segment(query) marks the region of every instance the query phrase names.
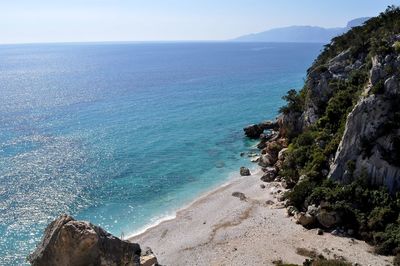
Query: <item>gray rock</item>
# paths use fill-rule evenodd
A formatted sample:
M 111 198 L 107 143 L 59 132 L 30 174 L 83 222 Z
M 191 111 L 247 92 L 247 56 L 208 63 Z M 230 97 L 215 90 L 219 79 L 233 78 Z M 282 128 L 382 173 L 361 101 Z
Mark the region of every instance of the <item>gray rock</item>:
M 386 80 L 384 84 L 385 90 L 385 95 L 387 95 L 390 97 L 396 96 L 400 95 L 400 86 L 399 77 L 393 76 Z
M 240 175 L 243 176 L 250 176 L 251 174 L 249 169 L 245 167 L 241 167 L 240 170 Z
M 277 172 L 275 168 L 273 167 L 269 167 L 265 169 L 264 168 L 264 173 L 262 177 L 261 178 L 262 181 L 265 182 L 272 182 L 274 181 L 277 174 Z
M 148 247 L 146 247 L 143 251 L 142 249 L 140 260 L 140 266 L 157 266 L 159 265 L 157 259 L 152 250 Z
M 115 265 L 140 266 L 140 258 L 141 250 L 138 244 L 127 242 L 113 236 L 105 231 L 101 228 L 84 221 L 77 221 L 67 215 L 63 215 L 49 224 L 45 231 L 42 241 L 28 259 L 31 264 L 35 266 L 68 266 L 72 265 L 76 266 L 93 265 Z
M 277 121 L 274 121 L 269 120 L 261 122 L 258 126 L 264 130 L 277 130 L 279 129 L 279 125 Z
M 260 125 L 255 124 L 247 126 L 243 129 L 245 133 L 246 136 L 252 139 L 256 139 L 259 138 L 262 133 L 263 133 L 264 129 L 259 126 Z
M 259 165 L 262 167 L 268 167 L 273 166 L 276 161 L 270 154 L 266 153 L 267 154 L 262 154 L 260 157 L 258 164 Z
M 390 99 L 383 96 L 372 95 L 364 98 L 357 104 L 349 115 L 347 119 L 345 130 L 334 159 L 328 177 L 341 182 L 351 182 L 354 176 L 358 176 L 364 172 L 370 177 L 370 183 L 373 185 L 388 187 L 391 192 L 400 188 L 400 167 L 385 160 L 382 152 L 390 155 L 397 153 L 393 148 L 392 144 L 396 134 L 388 132 L 383 132 L 382 129 L 388 121 L 393 115 Z M 347 161 L 355 161 L 355 169 L 353 174 L 347 173 Z
M 247 199 L 244 193 L 240 192 L 234 192 L 233 191 L 232 196 L 237 197 L 241 200 L 243 201 Z
M 318 214 L 319 208 L 314 205 L 310 205 L 309 207 L 308 205 L 307 212 L 308 214 L 312 216 L 316 216 Z
M 286 154 L 288 150 L 288 148 L 284 148 L 280 150 L 278 154 L 278 160 L 283 161 L 284 161 Z
M 292 206 L 288 206 L 287 208 L 287 212 L 289 216 L 293 216 L 297 213 L 299 212 L 296 207 Z
M 316 217 L 318 221 L 323 227 L 327 228 L 331 228 L 338 224 L 340 222 L 340 218 L 336 212 L 332 211 L 327 211 L 323 209 L 321 210 L 320 210 L 316 216 Z
M 308 226 L 312 225 L 315 221 L 315 217 L 310 215 L 310 214 L 302 212 L 301 212 L 294 214 L 294 217 L 296 221 L 296 223 L 301 224 L 303 226 Z

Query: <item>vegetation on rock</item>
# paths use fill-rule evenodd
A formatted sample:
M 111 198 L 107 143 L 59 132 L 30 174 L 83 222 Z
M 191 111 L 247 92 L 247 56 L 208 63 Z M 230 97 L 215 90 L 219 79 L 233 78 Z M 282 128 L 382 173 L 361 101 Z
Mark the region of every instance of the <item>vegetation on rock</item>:
M 390 113 L 394 115 L 387 118 L 386 125 L 378 130 L 379 135 L 374 139 L 362 138 L 360 144 L 363 156 L 369 158 L 373 152 L 373 147 L 378 145 L 373 141 L 380 136 L 392 134 L 392 150 L 389 152 L 382 149 L 381 153 L 387 162 L 394 165 L 400 165 L 400 138 L 398 134 L 400 126 L 400 113 L 399 96 L 389 101 L 383 93 L 386 89 L 386 80 L 381 78 L 371 85 L 373 62 L 374 58 L 381 58 L 385 63 L 400 53 L 400 9 L 392 6 L 378 17 L 370 19 L 362 26 L 354 28 L 345 34 L 335 38 L 327 45 L 308 71 L 309 80 L 300 92 L 291 89 L 284 98 L 288 104 L 280 109 L 282 115 L 291 115 L 300 119 L 311 107 L 316 121 L 303 126 L 302 130 L 287 135 L 290 144 L 279 175 L 285 179 L 288 184 L 294 184 L 293 188 L 287 195 L 289 205 L 295 206 L 299 211 L 306 211 L 309 205 L 323 206 L 327 210 L 337 213 L 341 218 L 337 226 L 352 230 L 353 235 L 374 244 L 378 253 L 394 255 L 400 251 L 400 193 L 391 191 L 384 187 L 373 184 L 367 173 L 358 171 L 356 175 L 356 161 L 348 160 L 342 174 L 348 176 L 342 180 L 351 180 L 351 182 L 336 182 L 328 178 L 331 165 L 344 134 L 348 117 L 361 97 L 367 97 L 366 88 L 370 86 L 369 95 L 384 97 L 390 104 Z M 327 101 L 323 101 L 312 99 L 313 92 L 309 83 L 315 82 L 314 76 L 321 77 L 320 83 L 327 82 L 325 90 Z M 399 76 L 399 69 L 393 68 L 388 62 L 382 71 L 387 76 Z M 329 264 L 310 264 L 314 265 L 331 265 Z M 400 82 L 396 80 L 398 87 Z

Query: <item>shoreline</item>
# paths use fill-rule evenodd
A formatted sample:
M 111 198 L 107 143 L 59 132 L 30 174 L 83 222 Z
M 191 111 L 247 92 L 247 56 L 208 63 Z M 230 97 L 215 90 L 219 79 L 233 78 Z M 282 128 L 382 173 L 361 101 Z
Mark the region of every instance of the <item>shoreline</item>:
M 327 258 L 343 258 L 350 262 L 362 265 L 390 265 L 392 257 L 379 256 L 372 253 L 372 247 L 362 241 L 336 236 L 326 233 L 321 236 L 317 235 L 317 229 L 308 230 L 295 223 L 294 219 L 288 217 L 282 202 L 278 201 L 277 197 L 284 190 L 279 182 L 264 183 L 260 179 L 262 172 L 260 167 L 258 171 L 252 171 L 252 175 L 232 179 L 212 190 L 199 196 L 189 204 L 178 210 L 175 217 L 158 223 L 137 234 L 129 236 L 126 240 L 138 243 L 143 247 L 150 246 L 162 265 L 274 265 L 273 261 L 282 261 L 288 263 L 302 264 L 307 257 L 298 254 L 297 249 L 302 248 L 321 254 Z M 232 192 L 239 192 L 244 194 L 245 198 L 233 197 Z M 262 183 L 266 188 L 261 188 Z
M 228 175 L 229 177 L 222 184 L 218 184 L 212 187 L 204 192 L 200 192 L 200 194 L 193 199 L 189 201 L 181 207 L 177 208 L 172 214 L 163 216 L 163 217 L 157 219 L 153 222 L 149 223 L 141 228 L 123 238 L 125 240 L 132 241 L 129 239 L 133 239 L 139 237 L 147 232 L 147 231 L 164 223 L 176 219 L 179 215 L 179 213 L 184 211 L 190 208 L 198 202 L 219 191 L 222 189 L 243 178 L 247 178 L 245 176 L 241 176 L 236 172 L 232 172 Z M 261 168 L 257 166 L 258 167 L 250 168 L 252 175 L 256 174 L 260 174 L 262 172 Z

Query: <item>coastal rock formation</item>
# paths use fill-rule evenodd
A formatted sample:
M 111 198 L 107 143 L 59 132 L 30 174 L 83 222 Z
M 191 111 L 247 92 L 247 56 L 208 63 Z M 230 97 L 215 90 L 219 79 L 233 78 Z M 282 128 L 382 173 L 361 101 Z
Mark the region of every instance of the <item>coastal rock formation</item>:
M 375 86 L 382 86 L 381 91 L 377 93 L 364 98 L 361 98 L 348 117 L 345 130 L 333 163 L 331 166 L 330 177 L 345 182 L 351 182 L 354 176 L 359 176 L 363 172 L 372 177 L 370 181 L 371 185 L 384 185 L 392 191 L 400 189 L 400 166 L 398 146 L 400 138 L 399 117 L 398 117 L 400 93 L 400 83 L 398 74 L 390 75 L 384 70 L 400 66 L 400 57 L 386 57 L 384 58 L 373 57 L 373 64 L 370 73 L 370 84 L 367 90 L 369 90 Z M 353 162 L 355 169 L 348 169 L 349 162 Z
M 325 169 L 323 175 L 344 183 L 351 183 L 355 177 L 362 175 L 369 176 L 369 184 L 379 186 L 384 185 L 391 191 L 400 190 L 400 109 L 399 105 L 400 95 L 400 57 L 396 51 L 383 55 L 377 55 L 371 58 L 371 65 L 368 75 L 368 80 L 356 104 L 347 117 L 343 134 L 339 145 L 330 162 L 329 169 Z M 279 117 L 280 131 L 280 136 L 295 136 L 318 124 L 317 122 L 326 114 L 328 104 L 336 92 L 338 84 L 349 86 L 357 72 L 366 67 L 368 59 L 366 53 L 355 54 L 349 48 L 342 51 L 322 65 L 315 64 L 309 70 L 305 87 L 302 111 L 297 108 L 293 108 Z M 397 40 L 394 36 L 389 45 L 394 46 Z M 325 142 L 321 142 L 320 147 L 324 148 Z
M 35 266 L 70 266 L 99 265 L 112 266 L 114 265 L 139 266 L 141 250 L 138 244 L 121 240 L 111 235 L 101 228 L 84 221 L 77 221 L 70 216 L 66 215 L 62 215 L 54 221 L 50 223 L 46 229 L 42 241 L 34 252 L 28 258 L 30 263 Z
M 268 120 L 257 124 L 253 124 L 248 126 L 243 129 L 245 133 L 246 136 L 253 139 L 257 139 L 261 137 L 259 136 L 266 130 L 277 130 L 279 127 L 277 121 L 272 121 Z
M 259 138 L 261 134 L 262 134 L 264 130 L 262 128 L 255 124 L 247 126 L 243 129 L 247 137 L 254 139 L 255 139 Z
M 278 118 L 279 134 L 277 139 L 260 142 L 261 155 L 258 163 L 265 171 L 262 181 L 273 181 L 269 167 L 274 167 L 278 173 L 274 181 L 281 181 L 281 186 L 288 190 L 282 199 L 288 207 L 287 212 L 300 224 L 306 227 L 319 227 L 331 230 L 335 235 L 360 237 L 374 245 L 378 254 L 400 255 L 400 222 L 398 218 L 400 189 L 400 36 L 398 32 L 400 24 L 400 7 L 390 6 L 385 12 L 343 35 L 335 38 L 324 49 L 307 72 L 307 78 L 304 86 L 300 91 L 290 90 L 283 98 L 287 104 L 280 109 L 281 114 Z

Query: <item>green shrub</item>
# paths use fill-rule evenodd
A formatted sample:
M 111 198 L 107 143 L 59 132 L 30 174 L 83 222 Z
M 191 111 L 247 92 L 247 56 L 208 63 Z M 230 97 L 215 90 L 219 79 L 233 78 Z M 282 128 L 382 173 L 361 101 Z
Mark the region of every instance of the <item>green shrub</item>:
M 389 224 L 395 221 L 397 217 L 396 213 L 390 208 L 388 207 L 375 207 L 371 212 L 368 218 L 368 225 L 369 229 L 375 231 L 380 230 L 384 230 L 387 224 Z
M 400 266 L 400 253 L 397 253 L 395 257 L 394 256 L 393 265 L 396 266 Z
M 371 93 L 378 95 L 379 94 L 383 94 L 384 92 L 384 82 L 383 80 L 379 80 L 371 89 Z
M 304 102 L 304 96 L 300 93 L 293 89 L 288 91 L 286 95 L 282 97 L 287 103 L 287 104 L 279 109 L 280 113 L 286 114 L 300 112 L 303 110 Z
M 394 49 L 396 53 L 400 53 L 400 41 L 396 41 L 394 44 Z
M 398 224 L 391 224 L 386 227 L 385 231 L 381 232 L 378 232 L 374 234 L 374 241 L 376 245 L 376 251 L 378 254 L 389 255 L 394 254 L 396 250 L 397 251 L 400 246 L 400 225 Z
M 289 203 L 299 209 L 304 209 L 304 203 L 305 201 L 311 194 L 315 185 L 316 184 L 307 180 L 304 180 L 300 182 L 289 192 L 288 196 L 289 202 Z

